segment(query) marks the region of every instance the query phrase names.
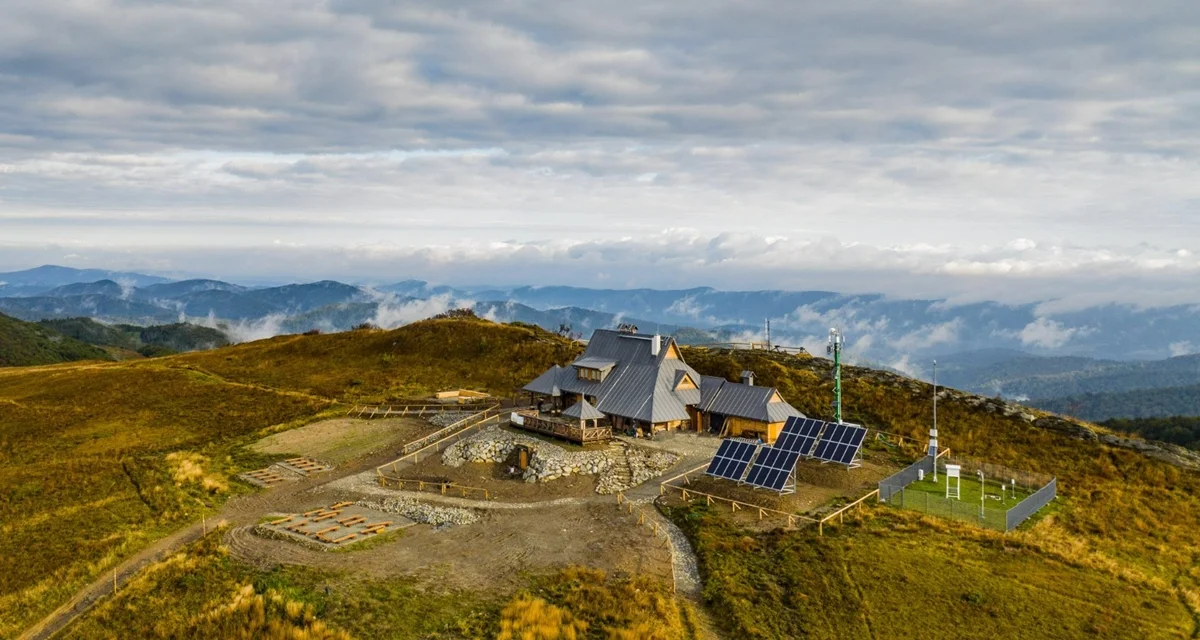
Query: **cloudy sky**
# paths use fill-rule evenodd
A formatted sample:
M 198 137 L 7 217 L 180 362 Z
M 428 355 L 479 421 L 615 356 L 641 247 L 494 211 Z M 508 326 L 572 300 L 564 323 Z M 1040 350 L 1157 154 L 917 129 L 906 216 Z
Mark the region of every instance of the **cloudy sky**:
M 964 0 L 671 2 L 558 0 L 401 3 L 370 0 L 163 3 L 110 0 L 0 0 L 0 270 L 50 263 L 247 279 L 391 281 L 411 277 L 454 283 L 821 289 L 965 298 L 1108 300 L 1154 305 L 1200 301 L 1200 42 L 1200 4 L 1192 0 L 1031 0 L 994 3 Z

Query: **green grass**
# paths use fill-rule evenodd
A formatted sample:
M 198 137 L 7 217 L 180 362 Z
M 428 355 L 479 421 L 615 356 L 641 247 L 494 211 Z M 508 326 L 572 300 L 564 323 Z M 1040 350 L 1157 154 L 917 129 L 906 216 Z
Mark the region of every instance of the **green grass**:
M 858 637 L 1067 638 L 1100 637 L 1174 638 L 1192 635 L 1195 620 L 1168 584 L 1132 583 L 1105 570 L 1079 566 L 986 531 L 953 523 L 943 523 L 900 512 L 883 510 L 818 537 L 815 531 L 753 533 L 730 522 L 722 510 L 701 506 L 672 509 L 669 514 L 685 529 L 697 552 L 705 584 L 704 599 L 732 638 L 853 638 Z
M 984 492 L 978 479 L 973 476 L 961 478 L 961 483 L 951 480 L 941 473 L 936 484 L 929 475 L 922 481 L 913 481 L 900 492 L 892 495 L 888 502 L 893 506 L 909 509 L 942 517 L 956 519 L 1003 532 L 1006 528 L 1006 512 L 1032 494 L 1019 486 L 1015 491 L 995 481 L 985 481 L 987 498 L 980 500 Z M 959 487 L 959 498 L 946 498 L 947 481 Z

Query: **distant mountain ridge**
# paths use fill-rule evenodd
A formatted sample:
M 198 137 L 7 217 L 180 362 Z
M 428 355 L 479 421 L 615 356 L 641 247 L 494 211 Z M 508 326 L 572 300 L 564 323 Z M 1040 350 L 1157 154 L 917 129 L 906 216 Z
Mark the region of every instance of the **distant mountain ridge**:
M 1052 380 L 1048 362 L 1021 361 L 1002 355 L 1007 352 L 1064 358 L 1058 365 L 1063 376 L 1107 366 L 1073 358 L 1105 360 L 1154 359 L 1200 350 L 1200 309 L 1185 306 L 1145 309 L 1116 305 L 1045 315 L 1036 304 L 1009 305 L 992 302 L 952 305 L 943 300 L 901 300 L 877 294 L 850 295 L 827 291 L 721 291 L 708 287 L 681 289 L 595 289 L 569 286 L 449 287 L 412 279 L 363 287 L 332 281 L 255 288 L 216 280 L 199 279 L 176 281 L 138 274 L 103 272 L 107 277 L 87 282 L 66 282 L 62 280 L 99 272 L 53 267 L 0 275 L 12 281 L 0 289 L 0 311 L 29 320 L 83 315 L 117 323 L 156 324 L 188 320 L 214 326 L 225 323 L 252 328 L 245 335 L 263 337 L 272 331 L 343 330 L 366 321 L 388 327 L 436 314 L 453 306 L 470 306 L 483 317 L 532 323 L 553 331 L 566 324 L 577 334 L 626 322 L 638 323 L 644 331 L 683 332 L 694 341 L 765 342 L 767 319 L 771 322 L 772 343 L 822 350 L 830 327 L 838 327 L 847 338 L 846 355 L 850 361 L 871 362 L 916 376 L 928 376 L 931 358 L 946 358 L 944 373 L 957 386 L 994 394 L 1035 397 L 1031 390 L 1013 381 L 1028 371 L 1039 377 L 1037 397 L 1078 391 L 1066 380 Z M 997 371 L 967 371 L 979 363 L 954 371 L 950 359 L 957 353 L 992 351 Z

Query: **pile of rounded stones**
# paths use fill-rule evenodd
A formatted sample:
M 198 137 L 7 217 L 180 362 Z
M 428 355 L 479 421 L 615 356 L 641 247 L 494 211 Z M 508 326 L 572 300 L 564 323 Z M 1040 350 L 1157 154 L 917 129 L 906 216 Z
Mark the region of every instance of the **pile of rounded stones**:
M 435 526 L 448 525 L 464 525 L 476 522 L 479 517 L 475 511 L 463 508 L 434 505 L 407 498 L 387 498 L 379 501 L 361 500 L 355 504 L 363 507 L 380 511 L 404 516 L 414 521 Z
M 457 411 L 453 412 L 445 412 L 432 415 L 428 418 L 428 422 L 438 427 L 446 427 L 474 415 L 474 412 L 462 412 Z

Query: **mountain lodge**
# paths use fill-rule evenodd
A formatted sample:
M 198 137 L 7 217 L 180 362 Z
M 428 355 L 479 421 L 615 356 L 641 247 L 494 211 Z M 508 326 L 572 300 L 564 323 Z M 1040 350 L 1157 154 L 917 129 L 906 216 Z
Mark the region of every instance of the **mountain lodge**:
M 789 416 L 804 416 L 784 400 L 775 388 L 754 386 L 753 372 L 744 372 L 740 383 L 700 375 L 685 362 L 674 339 L 658 335 L 646 335 L 627 330 L 595 330 L 583 355 L 565 367 L 555 365 L 522 388 L 539 399 L 539 410 L 549 400 L 549 411 L 538 411 L 539 418 L 553 420 L 562 415 L 577 425 L 589 420 L 594 429 L 606 423 L 615 431 L 635 431 L 647 434 L 668 430 L 691 429 L 773 442 Z

